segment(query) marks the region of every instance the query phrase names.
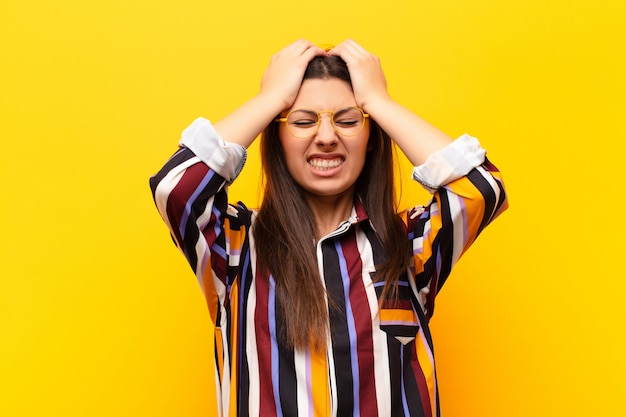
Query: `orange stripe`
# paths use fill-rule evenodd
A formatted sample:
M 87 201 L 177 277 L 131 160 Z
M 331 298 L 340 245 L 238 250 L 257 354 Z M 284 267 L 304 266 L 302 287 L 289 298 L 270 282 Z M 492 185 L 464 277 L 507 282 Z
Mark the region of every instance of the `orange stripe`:
M 393 321 L 399 321 L 415 323 L 418 321 L 415 314 L 412 310 L 400 309 L 380 309 L 380 322 Z
M 311 372 L 312 398 L 314 406 L 314 416 L 326 416 L 330 415 L 330 394 L 328 380 L 328 374 L 329 372 L 326 351 L 322 352 L 311 352 Z
M 208 262 L 207 267 L 204 272 L 203 278 L 202 280 L 204 288 L 204 294 L 212 322 L 215 325 L 219 325 L 216 323 L 218 304 L 218 296 L 215 288 L 215 284 L 213 280 L 213 272 L 211 268 L 210 269 L 211 262 L 209 258 Z
M 466 208 L 466 213 L 472 213 L 475 215 L 467 219 L 467 229 L 469 234 L 465 243 L 464 241 L 464 251 L 468 248 L 471 243 L 476 239 L 478 230 L 483 219 L 484 214 L 484 210 L 476 210 L 472 207 L 480 206 L 484 206 L 485 202 L 481 194 L 478 193 L 476 188 L 467 177 L 463 177 L 449 184 L 450 189 L 456 194 L 463 197 Z
M 415 343 L 416 352 L 419 364 L 425 378 L 428 389 L 432 411 L 432 415 L 436 417 L 436 382 L 434 364 L 431 360 L 432 352 L 429 347 L 425 342 L 425 337 L 421 328 L 416 338 Z
M 224 373 L 223 375 L 224 365 L 223 337 L 222 336 L 221 328 L 215 326 L 214 332 L 215 340 L 216 356 L 218 368 L 218 372 L 220 377 L 220 381 L 223 381 Z M 219 384 L 219 380 L 215 382 Z
M 239 251 L 242 246 L 244 238 L 245 227 L 243 226 L 238 230 L 232 230 L 229 228 L 229 224 L 225 223 L 225 228 L 226 232 L 229 239 L 231 251 L 234 250 Z

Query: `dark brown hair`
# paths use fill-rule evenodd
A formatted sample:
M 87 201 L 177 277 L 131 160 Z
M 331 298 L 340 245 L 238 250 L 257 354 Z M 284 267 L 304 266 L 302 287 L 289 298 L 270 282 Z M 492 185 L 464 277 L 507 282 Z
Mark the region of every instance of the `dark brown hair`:
M 318 270 L 315 245 L 316 227 L 315 220 L 299 186 L 289 174 L 278 134 L 278 123 L 272 122 L 263 132 L 261 142 L 261 154 L 265 183 L 265 193 L 254 228 L 258 261 L 261 267 L 272 273 L 276 283 L 277 311 L 277 324 L 281 341 L 285 346 L 301 348 L 311 346 L 319 350 L 325 346 L 328 327 L 328 311 L 326 294 Z M 356 182 L 355 193 L 361 199 L 381 245 L 385 250 L 385 261 L 376 267 L 376 280 L 386 280 L 382 297 L 395 296 L 398 278 L 405 273 L 411 259 L 410 249 L 402 221 L 396 214 L 393 152 L 391 138 L 370 118 L 370 129 L 369 146 L 364 167 Z M 344 60 L 335 56 L 315 57 L 307 67 L 303 79 L 322 79 L 337 78 L 351 85 L 349 72 Z

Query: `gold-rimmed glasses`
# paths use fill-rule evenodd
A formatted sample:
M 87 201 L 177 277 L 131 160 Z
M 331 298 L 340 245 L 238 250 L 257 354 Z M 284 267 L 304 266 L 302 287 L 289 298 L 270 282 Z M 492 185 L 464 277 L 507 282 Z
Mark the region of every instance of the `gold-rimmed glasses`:
M 318 131 L 321 120 L 321 115 L 326 113 L 330 114 L 331 124 L 338 135 L 348 137 L 358 135 L 362 130 L 365 124 L 365 119 L 370 116 L 358 107 L 353 106 L 337 109 L 333 111 L 327 110 L 319 112 L 311 109 L 295 109 L 291 111 L 284 117 L 275 119 L 276 122 L 282 122 L 286 123 L 287 128 L 294 137 L 301 139 L 308 139 L 314 136 Z

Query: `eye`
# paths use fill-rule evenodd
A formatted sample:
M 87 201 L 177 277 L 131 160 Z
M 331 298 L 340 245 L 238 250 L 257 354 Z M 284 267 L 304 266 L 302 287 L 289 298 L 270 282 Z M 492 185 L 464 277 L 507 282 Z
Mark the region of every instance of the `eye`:
M 343 127 L 349 127 L 356 126 L 359 122 L 360 124 L 359 120 L 347 118 L 342 118 L 338 120 L 335 120 L 335 124 L 340 126 Z
M 291 121 L 290 122 L 293 126 L 301 128 L 306 128 L 315 126 L 317 124 L 317 120 L 309 119 L 300 119 Z
M 309 110 L 295 110 L 289 114 L 288 119 L 288 124 L 294 127 L 303 129 L 315 127 L 318 122 L 318 117 L 317 113 Z
M 347 109 L 342 109 L 335 112 L 334 122 L 336 126 L 344 128 L 348 128 L 358 126 L 362 123 L 363 115 L 358 109 L 354 108 L 345 108 Z

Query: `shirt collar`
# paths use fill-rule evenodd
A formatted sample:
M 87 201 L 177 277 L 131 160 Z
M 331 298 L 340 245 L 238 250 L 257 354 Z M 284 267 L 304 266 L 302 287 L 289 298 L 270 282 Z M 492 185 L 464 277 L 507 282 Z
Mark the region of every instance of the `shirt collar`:
M 367 212 L 363 203 L 359 197 L 355 197 L 354 203 L 350 217 L 348 220 L 350 223 L 355 224 L 369 219 Z

